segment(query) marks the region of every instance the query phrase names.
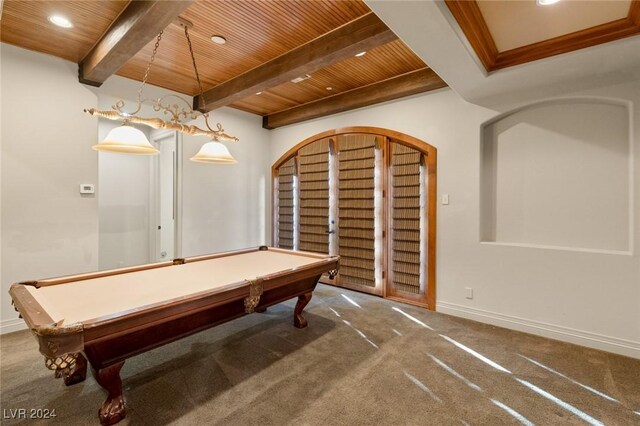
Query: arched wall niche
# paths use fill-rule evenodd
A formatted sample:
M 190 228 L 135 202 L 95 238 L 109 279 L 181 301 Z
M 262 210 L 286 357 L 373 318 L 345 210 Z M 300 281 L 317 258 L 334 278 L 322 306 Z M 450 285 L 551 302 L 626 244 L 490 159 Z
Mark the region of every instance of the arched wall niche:
M 618 254 L 630 254 L 632 250 L 633 208 L 632 198 L 633 154 L 632 148 L 633 130 L 633 111 L 631 103 L 610 98 L 581 97 L 549 100 L 523 106 L 495 117 L 481 125 L 480 152 L 480 239 L 481 243 Z
M 315 155 L 323 159 L 326 151 L 330 180 L 326 186 L 331 196 L 339 200 L 329 203 L 329 219 L 327 223 L 327 232 L 337 231 L 335 236 L 329 237 L 329 252 L 340 255 L 342 235 L 347 234 L 339 195 L 350 191 L 338 188 L 343 179 L 339 176 L 344 170 L 341 163 L 352 162 L 356 158 L 368 163 L 372 169 L 371 188 L 374 198 L 372 220 L 376 222 L 370 235 L 375 242 L 375 275 L 371 287 L 343 280 L 339 276 L 337 281 L 329 283 L 425 307 L 435 311 L 436 285 L 435 281 L 436 231 L 436 186 L 437 148 L 412 136 L 384 128 L 359 126 L 333 129 L 309 137 L 292 147 L 272 165 L 273 199 L 272 210 L 273 228 L 272 243 L 278 246 L 280 229 L 291 229 L 293 235 L 286 242 L 297 248 L 301 234 L 299 220 L 303 217 L 300 213 L 300 200 L 286 213 L 294 218 L 291 225 L 280 223 L 280 202 L 289 202 L 282 197 L 279 186 L 279 172 L 281 168 L 287 173 L 300 176 L 300 168 L 306 162 L 303 158 Z M 419 247 L 419 251 L 410 255 L 419 265 L 414 268 L 408 263 L 402 265 L 395 254 L 399 252 L 399 241 L 406 236 L 416 239 L 414 247 Z M 410 204 L 419 217 L 410 219 L 420 227 L 414 231 L 398 227 L 407 225 L 410 220 L 400 220 L 394 209 L 404 208 Z M 297 193 L 300 183 L 292 184 L 294 178 L 285 178 L 286 191 L 292 191 L 294 199 L 301 199 Z M 413 274 L 415 291 L 401 283 L 408 271 Z M 414 175 L 398 177 L 396 170 L 414 169 Z M 355 145 L 348 149 L 349 153 L 342 151 L 350 144 L 362 143 L 361 153 L 356 153 Z M 401 178 L 403 183 L 413 180 L 412 188 L 407 187 L 399 188 Z M 322 148 L 317 150 L 309 149 L 322 144 Z M 345 254 L 344 259 L 345 266 L 350 260 Z

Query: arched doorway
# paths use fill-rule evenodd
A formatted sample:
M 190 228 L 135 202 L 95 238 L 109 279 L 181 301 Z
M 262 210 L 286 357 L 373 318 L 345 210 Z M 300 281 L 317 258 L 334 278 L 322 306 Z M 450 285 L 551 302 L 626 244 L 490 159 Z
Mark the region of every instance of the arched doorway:
M 437 156 L 436 148 L 420 140 L 396 131 L 373 127 L 350 127 L 326 131 L 306 139 L 287 151 L 272 167 L 273 197 L 273 246 L 341 255 L 340 273 L 335 279 L 323 278 L 323 282 L 426 307 L 435 311 L 436 168 Z

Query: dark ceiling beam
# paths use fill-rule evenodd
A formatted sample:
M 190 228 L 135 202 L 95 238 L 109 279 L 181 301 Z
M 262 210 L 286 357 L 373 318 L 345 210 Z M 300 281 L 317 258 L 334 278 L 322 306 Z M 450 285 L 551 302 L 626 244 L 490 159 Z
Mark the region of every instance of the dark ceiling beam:
M 272 129 L 304 121 L 379 103 L 448 86 L 435 72 L 428 68 L 423 68 L 362 87 L 295 107 L 263 117 L 263 128 Z
M 159 0 L 155 1 L 131 1 L 101 38 L 79 63 L 79 82 L 99 87 L 110 76 L 116 72 L 130 59 L 135 55 L 149 42 L 153 39 L 183 12 L 188 7 L 192 4 L 194 0 L 166 1 Z
M 326 67 L 351 57 L 360 52 L 369 50 L 397 39 L 396 35 L 374 14 L 370 12 L 325 34 L 223 83 L 216 86 L 204 93 L 204 110 L 208 111 L 231 104 L 255 94 Z M 201 109 L 202 104 L 198 95 L 194 100 L 194 109 Z

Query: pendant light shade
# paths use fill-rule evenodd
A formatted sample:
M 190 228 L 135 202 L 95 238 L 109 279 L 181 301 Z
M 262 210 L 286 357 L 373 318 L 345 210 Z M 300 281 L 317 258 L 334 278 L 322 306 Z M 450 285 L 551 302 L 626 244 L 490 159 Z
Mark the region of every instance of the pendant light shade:
M 225 145 L 219 142 L 212 141 L 204 144 L 196 155 L 189 159 L 194 162 L 214 164 L 235 164 L 237 162 L 230 153 Z
M 159 152 L 149 141 L 142 131 L 129 125 L 125 124 L 111 130 L 103 141 L 92 147 L 96 151 L 145 155 L 155 155 Z

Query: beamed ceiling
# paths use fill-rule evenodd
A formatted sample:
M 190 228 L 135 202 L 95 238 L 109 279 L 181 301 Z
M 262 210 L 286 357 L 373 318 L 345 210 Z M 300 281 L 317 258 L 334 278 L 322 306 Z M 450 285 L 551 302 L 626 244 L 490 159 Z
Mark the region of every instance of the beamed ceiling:
M 377 103 L 445 87 L 446 83 L 379 19 L 362 0 L 276 0 L 254 1 L 233 0 L 117 1 L 31 1 L 5 0 L 0 25 L 2 42 L 53 55 L 78 63 L 81 82 L 98 86 L 113 74 L 141 81 L 158 33 L 163 30 L 163 37 L 148 82 L 154 85 L 195 97 L 193 105 L 209 111 L 225 105 L 263 116 L 264 128 L 274 128 Z M 563 0 L 551 6 L 540 6 L 533 0 L 443 0 L 486 71 L 490 72 L 640 34 L 640 0 Z M 200 98 L 183 30 L 178 23 L 178 17 L 193 23 L 190 32 L 205 95 Z M 55 27 L 47 18 L 54 14 L 64 15 L 74 23 L 73 29 Z M 210 40 L 213 35 L 223 35 L 228 43 L 219 46 Z M 290 81 L 308 74 L 310 78 L 298 83 Z M 430 57 L 435 66 L 440 60 L 422 52 L 423 57 Z M 372 3 L 372 8 L 385 9 L 385 4 Z M 432 30 L 423 26 L 418 31 L 425 34 Z M 407 4 L 400 2 L 393 7 L 400 9 Z M 365 56 L 355 57 L 361 51 L 366 51 Z
M 162 40 L 148 80 L 151 84 L 191 96 L 198 96 L 198 89 L 183 29 L 177 23 L 178 16 L 194 24 L 189 31 L 202 81 L 206 110 L 228 106 L 263 116 L 265 128 L 273 128 L 446 86 L 444 82 L 373 14 L 364 2 L 351 0 L 277 1 L 30 1 L 5 0 L 1 22 L 1 41 L 80 63 L 81 82 L 98 85 L 113 74 L 141 81 L 156 41 L 154 36 L 163 28 Z M 63 15 L 73 22 L 74 28 L 65 29 L 54 26 L 47 18 L 53 14 Z M 223 35 L 227 41 L 223 46 L 211 42 L 211 35 Z M 289 81 L 307 74 L 312 77 L 297 84 Z M 367 51 L 363 57 L 354 57 L 360 51 Z M 200 106 L 200 100 L 196 98 L 193 104 Z

